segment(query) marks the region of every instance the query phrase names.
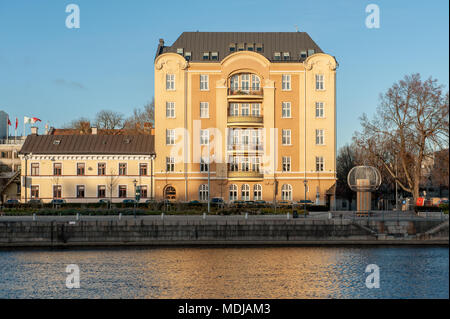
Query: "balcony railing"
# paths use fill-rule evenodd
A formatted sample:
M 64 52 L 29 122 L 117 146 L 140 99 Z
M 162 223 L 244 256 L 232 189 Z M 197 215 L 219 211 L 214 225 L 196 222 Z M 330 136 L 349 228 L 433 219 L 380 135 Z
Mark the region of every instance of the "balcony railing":
M 228 174 L 228 178 L 243 179 L 262 179 L 264 174 L 258 171 L 230 171 L 229 169 Z
M 262 124 L 263 122 L 263 118 L 262 116 L 242 115 L 235 116 L 233 115 L 229 115 L 228 117 L 228 121 L 226 121 L 230 124 L 241 124 L 245 123 L 254 124 Z
M 244 88 L 240 87 L 236 87 L 234 88 L 228 88 L 228 96 L 262 96 L 263 94 L 263 90 L 260 88 L 250 88 L 246 87 Z
M 232 144 L 232 142 L 229 142 L 227 145 L 227 150 L 230 151 L 237 151 L 250 152 L 248 151 L 255 152 L 262 151 L 264 150 L 264 146 L 261 142 L 261 144 Z

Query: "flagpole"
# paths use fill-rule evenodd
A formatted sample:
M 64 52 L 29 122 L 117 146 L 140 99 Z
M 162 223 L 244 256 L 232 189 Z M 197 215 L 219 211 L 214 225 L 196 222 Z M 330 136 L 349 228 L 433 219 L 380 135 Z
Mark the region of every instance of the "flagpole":
M 9 116 L 7 116 L 6 123 L 7 130 L 6 139 L 6 144 L 9 144 Z

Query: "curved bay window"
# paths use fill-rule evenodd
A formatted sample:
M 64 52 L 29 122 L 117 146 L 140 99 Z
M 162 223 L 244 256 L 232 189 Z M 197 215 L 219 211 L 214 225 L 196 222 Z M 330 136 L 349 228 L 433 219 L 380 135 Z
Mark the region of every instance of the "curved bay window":
M 261 85 L 260 84 L 261 82 L 259 76 L 255 74 L 245 73 L 239 73 L 241 74 L 236 74 L 230 77 L 229 82 L 229 95 L 262 95 Z

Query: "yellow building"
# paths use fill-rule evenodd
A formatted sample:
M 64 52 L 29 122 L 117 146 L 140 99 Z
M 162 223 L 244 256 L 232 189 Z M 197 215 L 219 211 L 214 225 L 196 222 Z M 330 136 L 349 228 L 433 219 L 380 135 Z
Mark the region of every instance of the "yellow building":
M 155 162 L 155 195 L 157 200 L 166 198 L 180 201 L 203 200 L 214 197 L 221 197 L 226 201 L 240 200 L 289 201 L 310 200 L 320 204 L 330 203 L 336 179 L 336 73 L 337 63 L 334 57 L 324 53 L 308 35 L 302 32 L 258 33 L 214 32 L 185 32 L 170 46 L 166 46 L 161 38 L 155 60 L 155 151 L 157 155 Z
M 21 202 L 25 203 L 32 199 L 38 199 L 45 203 L 57 199 L 63 199 L 74 203 L 97 202 L 101 200 L 108 200 L 114 202 L 121 202 L 128 199 L 135 199 L 136 189 L 140 189 L 141 197 L 139 201 L 143 202 L 153 198 L 154 182 L 152 173 L 154 157 L 154 135 L 97 135 L 97 129 L 93 128 L 92 135 L 37 135 L 37 128 L 32 128 L 34 133 L 28 136 L 20 152 L 21 164 Z

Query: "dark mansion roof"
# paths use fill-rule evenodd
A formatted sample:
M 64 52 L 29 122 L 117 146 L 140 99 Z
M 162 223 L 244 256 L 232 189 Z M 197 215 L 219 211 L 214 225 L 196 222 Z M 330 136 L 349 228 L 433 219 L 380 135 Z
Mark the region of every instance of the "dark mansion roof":
M 307 56 L 316 53 L 324 53 L 306 32 L 183 32 L 171 46 L 164 46 L 164 40 L 161 39 L 157 50 L 156 57 L 161 54 L 169 52 L 178 53 L 184 55 L 188 60 L 196 62 L 215 62 L 223 60 L 228 55 L 238 51 L 253 51 L 261 54 L 271 61 L 282 62 L 297 62 L 305 60 Z M 205 57 L 204 53 L 209 53 L 209 58 Z M 186 52 L 191 55 L 186 57 Z M 286 56 L 282 53 L 288 53 Z

